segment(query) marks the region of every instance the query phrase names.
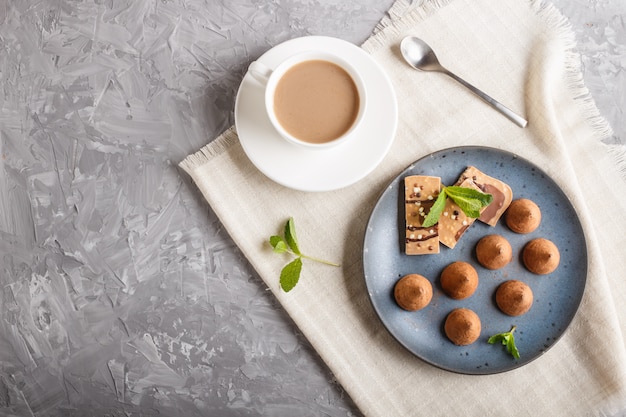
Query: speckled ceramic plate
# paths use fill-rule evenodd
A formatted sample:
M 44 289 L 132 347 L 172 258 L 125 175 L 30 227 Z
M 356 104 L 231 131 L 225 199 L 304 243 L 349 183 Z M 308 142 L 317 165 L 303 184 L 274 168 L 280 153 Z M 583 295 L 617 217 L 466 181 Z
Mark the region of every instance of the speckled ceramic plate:
M 526 160 L 504 151 L 481 147 L 459 147 L 436 152 L 417 161 L 400 173 L 382 194 L 373 211 L 366 230 L 363 255 L 365 279 L 369 294 L 375 310 L 390 333 L 404 346 L 422 360 L 443 369 L 466 374 L 492 374 L 510 370 L 529 363 L 551 348 L 563 334 L 577 312 L 585 287 L 587 272 L 587 249 L 582 227 L 573 206 L 557 184 L 538 167 Z M 440 255 L 407 256 L 403 253 L 404 215 L 404 198 L 403 177 L 410 175 L 425 175 L 440 176 L 444 185 L 452 185 L 464 169 L 471 164 L 487 174 L 502 180 L 510 185 L 516 198 L 527 198 L 536 202 L 542 210 L 542 221 L 538 229 L 527 235 L 516 234 L 509 230 L 502 219 L 494 228 L 476 221 L 453 250 L 442 245 Z M 473 296 L 465 300 L 452 300 L 441 291 L 439 276 L 444 267 L 457 260 L 469 261 L 479 273 L 479 286 Z M 407 312 L 398 307 L 393 297 L 393 287 L 399 278 L 408 273 L 418 273 L 428 278 L 433 285 L 433 299 L 425 309 L 415 312 Z M 550 239 L 559 247 L 562 262 L 554 273 L 542 276 L 532 274 L 525 269 L 520 260 L 521 250 L 527 241 L 539 237 Z M 448 313 L 459 306 L 473 309 L 481 317 L 482 329 L 480 338 L 470 346 L 456 346 L 447 339 L 443 330 L 443 323 Z M 529 312 L 519 317 L 510 317 L 500 312 L 495 303 L 494 296 L 497 286 L 508 279 L 517 279 L 526 282 L 533 289 L 534 303 Z M 514 260 L 503 269 L 494 271 L 481 267 L 475 259 L 474 248 L 479 238 L 492 233 L 504 235 L 513 246 Z M 512 325 L 518 326 L 514 336 L 522 358 L 515 360 L 501 344 L 490 345 L 486 342 L 490 335 L 510 330 Z

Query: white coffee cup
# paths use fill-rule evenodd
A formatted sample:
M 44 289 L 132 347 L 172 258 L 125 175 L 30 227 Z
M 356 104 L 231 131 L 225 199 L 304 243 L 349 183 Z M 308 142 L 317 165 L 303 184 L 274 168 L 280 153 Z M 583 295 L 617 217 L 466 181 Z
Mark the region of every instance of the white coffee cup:
M 249 72 L 254 78 L 265 86 L 265 109 L 272 124 L 278 133 L 289 142 L 311 149 L 325 149 L 352 139 L 356 136 L 355 132 L 362 122 L 366 107 L 366 90 L 361 76 L 355 68 L 339 56 L 323 51 L 309 51 L 296 54 L 284 60 L 273 69 L 258 61 L 252 62 L 249 68 Z M 292 129 L 281 124 L 281 118 L 285 113 L 285 106 L 281 104 L 283 111 L 276 109 L 275 102 L 277 87 L 281 92 L 288 87 L 279 87 L 286 74 L 295 74 L 291 70 L 297 66 L 302 70 L 301 64 L 309 65 L 314 63 L 320 65 L 323 71 L 330 71 L 336 74 L 348 75 L 353 82 L 352 87 L 357 95 L 358 105 L 352 96 L 346 102 L 353 103 L 349 106 L 340 106 L 341 110 L 331 111 L 333 105 L 344 101 L 337 99 L 324 101 L 329 105 L 314 107 L 323 110 L 318 119 L 305 111 L 318 97 L 309 97 L 305 94 L 319 95 L 326 98 L 332 91 L 327 91 L 332 84 L 321 81 L 317 89 L 302 88 L 302 95 L 296 88 L 291 91 L 297 93 L 298 105 L 288 109 L 297 113 L 299 103 L 303 104 L 299 119 L 290 120 Z M 308 122 L 316 130 L 334 126 L 329 120 L 336 115 L 340 115 L 338 126 L 347 127 L 344 131 L 335 135 L 325 133 L 324 140 L 317 138 L 313 140 L 292 126 L 306 126 Z M 348 91 L 347 79 L 343 77 L 340 91 Z M 328 63 L 333 64 L 345 72 L 337 72 L 335 67 L 331 68 Z M 332 117 L 323 117 L 332 111 Z M 348 99 L 348 93 L 340 95 Z M 338 76 L 331 76 L 338 82 Z M 283 117 L 283 122 L 289 118 Z

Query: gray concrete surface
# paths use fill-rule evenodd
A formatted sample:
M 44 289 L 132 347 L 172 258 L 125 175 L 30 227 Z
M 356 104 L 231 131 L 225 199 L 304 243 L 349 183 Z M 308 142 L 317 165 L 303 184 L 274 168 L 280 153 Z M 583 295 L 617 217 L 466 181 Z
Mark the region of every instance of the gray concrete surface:
M 358 44 L 366 40 L 393 0 L 272 1 L 180 0 L 0 0 L 0 416 L 359 416 L 359 411 L 244 259 L 187 176 L 175 166 L 186 155 L 197 150 L 233 123 L 234 96 L 247 65 L 270 47 L 290 38 L 312 34 L 336 36 Z M 601 111 L 615 129 L 614 142 L 624 142 L 626 98 L 626 3 L 622 0 L 554 0 L 554 4 L 570 19 L 580 49 L 586 82 Z

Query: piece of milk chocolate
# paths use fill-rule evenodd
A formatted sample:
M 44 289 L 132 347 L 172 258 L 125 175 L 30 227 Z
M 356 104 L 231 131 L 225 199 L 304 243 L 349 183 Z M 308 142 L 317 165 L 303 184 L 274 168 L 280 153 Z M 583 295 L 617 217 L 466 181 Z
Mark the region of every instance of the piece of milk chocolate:
M 459 185 L 468 179 L 481 191 L 492 195 L 493 199 L 492 203 L 481 210 L 481 214 L 479 220 L 491 226 L 495 226 L 502 215 L 506 210 L 510 204 L 513 198 L 513 194 L 511 188 L 505 183 L 482 172 L 475 167 L 469 166 L 460 176 L 455 185 Z
M 439 194 L 441 189 L 441 181 L 439 177 L 416 175 L 405 177 L 404 181 L 405 185 L 405 221 L 406 219 L 405 252 L 407 255 L 430 254 L 435 254 L 439 253 L 439 246 L 438 225 L 436 224 L 427 228 L 422 227 L 422 224 Z
M 445 207 L 439 219 L 438 229 L 440 242 L 450 248 L 454 248 L 462 236 L 473 223 L 476 219 L 467 216 L 463 211 L 451 198 L 447 198 L 446 201 Z M 469 179 L 466 180 L 456 185 L 463 187 L 471 188 L 481 190 Z

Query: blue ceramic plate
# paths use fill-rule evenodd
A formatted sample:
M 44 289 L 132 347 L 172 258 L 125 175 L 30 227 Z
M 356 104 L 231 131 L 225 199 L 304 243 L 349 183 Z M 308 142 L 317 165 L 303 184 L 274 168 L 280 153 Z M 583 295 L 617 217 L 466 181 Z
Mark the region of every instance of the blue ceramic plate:
M 492 374 L 507 371 L 529 363 L 551 348 L 566 330 L 576 313 L 583 295 L 587 273 L 587 254 L 585 238 L 578 216 L 569 200 L 556 183 L 535 165 L 513 154 L 500 150 L 482 147 L 457 147 L 433 153 L 417 161 L 400 173 L 383 192 L 372 213 L 366 231 L 363 254 L 365 279 L 371 301 L 378 315 L 389 332 L 410 351 L 423 360 L 442 369 L 465 374 Z M 440 176 L 443 185 L 452 185 L 469 164 L 509 184 L 513 190 L 514 198 L 528 198 L 537 203 L 542 211 L 542 224 L 533 232 L 524 236 L 508 230 L 503 217 L 495 228 L 476 221 L 453 250 L 441 245 L 441 254 L 408 256 L 403 253 L 404 219 L 404 196 L 403 177 L 410 175 Z M 442 293 L 439 276 L 444 267 L 458 259 L 470 263 L 478 270 L 479 288 L 469 299 L 453 300 Z M 408 312 L 398 307 L 393 296 L 393 287 L 399 278 L 410 273 L 418 273 L 428 278 L 433 285 L 433 299 L 427 307 L 417 312 Z M 521 250 L 528 241 L 540 237 L 552 240 L 560 250 L 561 262 L 557 270 L 548 275 L 539 276 L 528 272 L 520 261 Z M 447 339 L 443 330 L 443 323 L 448 313 L 456 307 L 470 308 L 479 315 L 482 325 L 481 337 L 469 346 L 456 346 Z M 518 279 L 528 284 L 534 293 L 534 303 L 528 313 L 518 317 L 510 317 L 500 312 L 494 301 L 496 287 L 507 279 Z M 479 265 L 475 257 L 474 248 L 479 239 L 493 233 L 505 236 L 513 247 L 514 257 L 512 262 L 501 270 L 491 271 Z M 510 330 L 512 325 L 516 325 L 515 339 L 522 358 L 515 360 L 501 344 L 490 345 L 486 342 L 490 335 Z

